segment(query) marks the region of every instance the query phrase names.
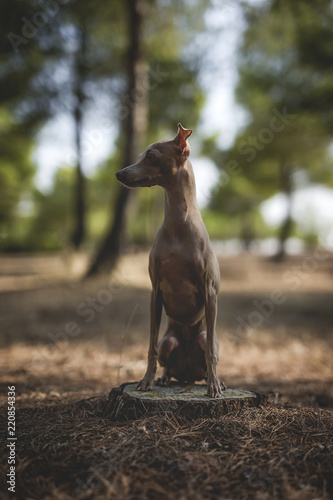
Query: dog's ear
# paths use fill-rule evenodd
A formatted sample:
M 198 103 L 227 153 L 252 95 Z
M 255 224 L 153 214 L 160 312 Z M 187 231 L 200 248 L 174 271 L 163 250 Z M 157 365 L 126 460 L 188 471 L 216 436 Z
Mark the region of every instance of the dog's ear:
M 180 154 L 184 154 L 189 157 L 190 151 L 190 146 L 188 140 L 189 136 L 192 134 L 192 130 L 183 128 L 183 127 L 179 122 L 178 127 L 178 133 L 176 137 L 174 138 L 173 142 Z

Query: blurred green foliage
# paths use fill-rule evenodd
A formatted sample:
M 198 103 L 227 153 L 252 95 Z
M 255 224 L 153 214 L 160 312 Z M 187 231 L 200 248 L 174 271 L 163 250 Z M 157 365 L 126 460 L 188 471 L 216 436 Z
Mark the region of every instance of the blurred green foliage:
M 239 82 L 237 88 L 237 98 L 248 113 L 248 124 L 240 132 L 231 148 L 227 150 L 220 150 L 213 139 L 205 141 L 204 152 L 214 159 L 221 169 L 221 179 L 210 204 L 211 209 L 220 211 L 242 221 L 244 231 L 255 236 L 257 232 L 258 209 L 261 203 L 280 191 L 291 199 L 298 187 L 297 181 L 300 171 L 308 184 L 313 183 L 332 185 L 333 179 L 331 145 L 332 141 L 333 57 L 333 4 L 327 0 L 271 0 L 255 6 L 251 3 L 245 4 L 245 17 L 247 25 L 239 55 Z M 296 235 L 297 229 L 293 224 L 290 211 L 280 233 L 282 243 L 293 231 Z
M 77 120 L 77 98 L 82 103 L 80 108 L 83 118 L 97 106 L 109 106 L 110 120 L 118 127 L 119 135 L 112 156 L 87 181 L 86 196 L 88 235 L 84 248 L 91 248 L 104 231 L 119 187 L 114 175 L 122 164 L 121 154 L 126 138 L 122 136 L 121 109 L 131 104 L 126 95 L 126 53 L 128 42 L 126 32 L 127 15 L 126 2 L 101 2 L 69 0 L 63 4 L 55 2 L 57 8 L 53 15 L 41 10 L 41 5 L 33 0 L 15 3 L 7 1 L 0 7 L 2 33 L 11 35 L 3 38 L 1 60 L 4 69 L 0 73 L 0 89 L 5 88 L 0 105 L 1 147 L 0 176 L 1 186 L 0 227 L 2 250 L 58 250 L 68 245 L 75 222 L 74 199 L 76 180 L 72 167 L 60 166 L 54 177 L 52 190 L 46 193 L 39 192 L 33 185 L 34 166 L 31 159 L 36 133 L 45 122 L 59 113 L 70 113 Z M 193 13 L 193 9 L 184 2 L 142 0 L 141 4 L 145 14 L 145 29 L 142 33 L 145 59 L 149 69 L 148 96 L 149 124 L 146 140 L 152 142 L 168 134 L 174 134 L 178 119 L 195 126 L 198 121 L 204 98 L 197 82 L 198 67 L 194 61 L 185 61 L 182 45 L 194 34 L 193 29 L 182 30 Z M 129 230 L 129 239 L 143 243 L 150 240 L 162 213 L 161 193 L 143 190 L 138 196 Z M 84 34 L 87 44 L 80 71 L 81 81 L 78 88 L 77 75 L 78 31 Z M 18 210 L 18 202 L 30 193 L 29 211 Z M 43 16 L 49 16 L 43 26 L 36 28 L 36 20 L 43 20 Z M 203 24 L 200 19 L 196 24 L 196 30 Z M 205 3 L 199 0 L 198 7 Z
M 1 152 L 0 183 L 0 223 L 4 232 L 9 231 L 9 223 L 14 220 L 16 213 L 17 205 L 20 199 L 21 193 L 25 190 L 29 190 L 34 172 L 34 167 L 31 160 L 31 156 L 32 144 L 30 139 L 24 132 L 20 126 L 14 123 L 8 110 L 0 108 L 0 148 Z
M 122 165 L 122 154 L 126 139 L 122 134 L 121 119 L 115 110 L 124 102 L 126 83 L 126 2 L 72 1 L 57 3 L 59 10 L 30 37 L 24 37 L 22 17 L 32 23 L 42 4 L 34 0 L 4 1 L 0 7 L 0 112 L 0 248 L 7 251 L 38 250 L 60 250 L 68 245 L 74 222 L 74 196 L 76 181 L 73 166 L 60 165 L 49 193 L 41 193 L 34 186 L 33 180 L 36 169 L 32 159 L 37 133 L 46 122 L 60 113 L 74 113 L 77 96 L 73 90 L 77 30 L 84 30 L 88 43 L 85 64 L 84 84 L 81 89 L 83 122 L 96 107 L 107 102 L 109 115 L 119 132 L 111 157 L 87 180 L 86 195 L 88 236 L 84 248 L 91 249 L 105 231 L 119 187 L 114 175 Z M 333 185 L 332 157 L 330 149 L 333 130 L 333 7 L 329 0 L 268 0 L 261 3 L 241 2 L 246 28 L 238 56 L 239 80 L 236 93 L 238 101 L 248 112 L 248 121 L 228 150 L 219 149 L 216 136 L 206 140 L 201 153 L 212 159 L 221 171 L 220 181 L 214 190 L 208 207 L 202 211 L 211 238 L 242 238 L 246 244 L 250 239 L 276 234 L 276 230 L 266 226 L 260 214 L 260 204 L 280 191 L 291 197 L 298 188 L 297 174 L 303 172 L 308 183 Z M 143 35 L 144 57 L 149 70 L 148 127 L 145 144 L 174 137 L 177 121 L 193 129 L 199 122 L 205 98 L 199 82 L 205 70 L 205 57 L 188 50 L 198 34 L 205 31 L 204 12 L 212 3 L 202 1 L 144 0 L 145 26 Z M 139 190 L 129 209 L 128 241 L 146 245 L 153 239 L 163 216 L 163 190 L 157 188 Z M 290 225 L 290 232 L 313 241 L 315 234 L 304 235 L 297 227 Z M 22 37 L 24 41 L 7 36 L 10 32 Z

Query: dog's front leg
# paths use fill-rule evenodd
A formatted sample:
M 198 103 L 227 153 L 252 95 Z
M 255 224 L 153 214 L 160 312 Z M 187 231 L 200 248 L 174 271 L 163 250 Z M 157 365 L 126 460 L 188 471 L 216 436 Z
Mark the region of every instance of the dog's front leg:
M 212 282 L 207 282 L 205 286 L 205 308 L 207 331 L 207 340 L 205 358 L 206 356 L 207 374 L 207 395 L 210 397 L 216 398 L 222 395 L 222 392 L 225 388 L 224 384 L 219 381 L 217 374 L 218 352 L 217 353 L 216 330 L 217 302 L 217 293 Z
M 152 291 L 151 295 L 150 312 L 151 317 L 150 332 L 150 342 L 148 354 L 148 364 L 146 373 L 143 379 L 139 383 L 136 390 L 141 391 L 147 391 L 152 389 L 154 382 L 157 366 L 157 362 L 158 352 L 157 348 L 158 340 L 159 329 L 161 320 L 162 306 L 162 295 L 160 290 L 158 286 L 155 286 Z

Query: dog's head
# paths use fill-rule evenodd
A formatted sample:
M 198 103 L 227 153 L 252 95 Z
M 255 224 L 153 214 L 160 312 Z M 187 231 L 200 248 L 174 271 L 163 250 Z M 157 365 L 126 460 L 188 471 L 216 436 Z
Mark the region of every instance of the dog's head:
M 148 187 L 156 185 L 167 187 L 171 184 L 176 181 L 177 173 L 181 167 L 185 164 L 190 154 L 190 147 L 188 139 L 193 130 L 186 129 L 185 130 L 179 122 L 178 127 L 178 132 L 174 140 L 157 142 L 151 145 L 141 154 L 138 162 L 121 170 L 116 173 L 116 177 L 121 183 L 130 188 L 143 187 Z

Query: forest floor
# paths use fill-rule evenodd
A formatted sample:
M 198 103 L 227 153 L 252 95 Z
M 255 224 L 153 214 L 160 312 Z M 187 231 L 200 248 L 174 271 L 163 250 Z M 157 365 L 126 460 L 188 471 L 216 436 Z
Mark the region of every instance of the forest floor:
M 110 389 L 122 383 L 139 380 L 145 372 L 149 335 L 149 310 L 150 286 L 147 269 L 148 254 L 144 252 L 123 256 L 114 277 L 103 276 L 85 281 L 79 280 L 87 258 L 67 255 L 0 256 L 0 336 L 1 440 L 6 450 L 1 456 L 0 498 L 63 499 L 207 499 L 327 499 L 333 496 L 333 257 L 314 250 L 305 255 L 290 257 L 285 263 L 277 264 L 264 257 L 246 255 L 219 258 L 222 275 L 217 330 L 220 346 L 219 376 L 229 386 L 268 394 L 268 405 L 226 415 L 218 419 L 199 419 L 187 421 L 176 416 L 152 417 L 132 422 L 114 423 L 103 412 Z M 16 494 L 8 493 L 7 403 L 8 386 L 16 386 Z

